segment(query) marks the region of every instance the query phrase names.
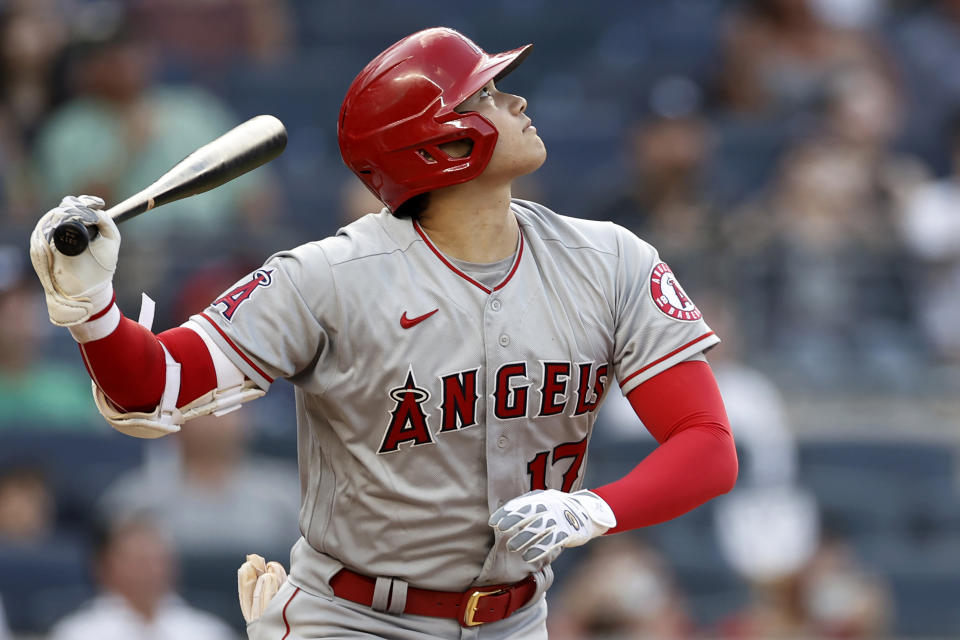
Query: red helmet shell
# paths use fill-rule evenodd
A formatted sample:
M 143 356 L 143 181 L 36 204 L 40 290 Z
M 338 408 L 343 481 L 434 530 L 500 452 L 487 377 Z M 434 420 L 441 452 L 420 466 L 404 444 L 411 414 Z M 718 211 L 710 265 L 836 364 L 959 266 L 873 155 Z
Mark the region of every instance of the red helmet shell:
M 530 52 L 532 44 L 495 55 L 488 55 L 467 37 L 450 28 L 431 28 L 411 35 L 392 45 L 368 64 L 353 81 L 341 106 L 338 128 L 338 139 L 343 161 L 391 211 L 413 196 L 439 188 L 468 181 L 479 175 L 490 161 L 497 139 L 497 131 L 491 122 L 477 113 L 457 113 L 454 108 L 490 81 L 500 79 L 514 69 Z M 468 138 L 474 144 L 471 153 L 464 158 L 451 158 L 439 148 L 440 144 Z

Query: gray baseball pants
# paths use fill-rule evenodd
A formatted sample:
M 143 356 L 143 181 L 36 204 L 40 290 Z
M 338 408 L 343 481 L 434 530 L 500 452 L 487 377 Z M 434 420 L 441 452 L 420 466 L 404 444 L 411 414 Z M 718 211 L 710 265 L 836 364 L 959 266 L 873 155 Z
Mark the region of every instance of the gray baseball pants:
M 334 597 L 331 593 L 310 593 L 288 580 L 269 604 L 262 617 L 248 625 L 249 640 L 313 640 L 322 638 L 416 640 L 448 639 L 453 640 L 543 640 L 547 638 L 546 624 L 547 606 L 544 593 L 551 580 L 541 580 L 538 575 L 538 590 L 529 604 L 504 620 L 468 628 L 461 627 L 457 620 L 404 614 L 395 615 L 377 611 L 369 607 Z

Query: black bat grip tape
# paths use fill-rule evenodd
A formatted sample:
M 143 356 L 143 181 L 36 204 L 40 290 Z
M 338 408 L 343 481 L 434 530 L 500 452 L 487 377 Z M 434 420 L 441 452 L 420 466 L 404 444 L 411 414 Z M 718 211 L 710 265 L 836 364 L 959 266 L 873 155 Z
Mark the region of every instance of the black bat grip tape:
M 97 226 L 88 226 L 77 220 L 66 220 L 56 227 L 53 233 L 53 238 L 56 248 L 62 255 L 75 256 L 83 252 L 91 241 L 95 239 L 99 232 Z

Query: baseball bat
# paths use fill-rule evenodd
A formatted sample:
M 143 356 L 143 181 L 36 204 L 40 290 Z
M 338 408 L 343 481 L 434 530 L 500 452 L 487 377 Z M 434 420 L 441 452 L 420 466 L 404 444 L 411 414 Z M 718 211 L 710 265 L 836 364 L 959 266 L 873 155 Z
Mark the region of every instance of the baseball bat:
M 287 133 L 280 120 L 270 115 L 259 115 L 241 124 L 209 143 L 199 148 L 179 162 L 148 187 L 105 211 L 118 224 L 162 205 L 210 190 L 254 169 L 278 156 L 286 147 Z M 79 255 L 98 234 L 97 226 L 84 224 L 77 220 L 69 220 L 60 224 L 53 232 L 54 245 L 63 255 Z

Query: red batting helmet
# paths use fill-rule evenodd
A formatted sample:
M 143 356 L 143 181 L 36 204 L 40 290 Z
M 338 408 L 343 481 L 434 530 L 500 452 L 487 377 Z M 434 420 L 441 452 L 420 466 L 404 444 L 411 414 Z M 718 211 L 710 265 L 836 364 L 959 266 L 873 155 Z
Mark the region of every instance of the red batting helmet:
M 492 80 L 498 80 L 513 70 L 530 53 L 531 45 L 490 56 L 467 37 L 450 28 L 431 28 L 406 37 L 385 50 L 362 70 L 349 87 L 340 111 L 338 137 L 342 157 L 346 165 L 393 211 L 410 197 L 439 188 L 468 181 L 481 173 L 489 161 L 497 139 L 497 131 L 491 122 L 477 113 L 456 113 L 454 108 Z M 451 158 L 439 148 L 440 144 L 469 138 L 473 144 L 471 154 L 462 158 Z

